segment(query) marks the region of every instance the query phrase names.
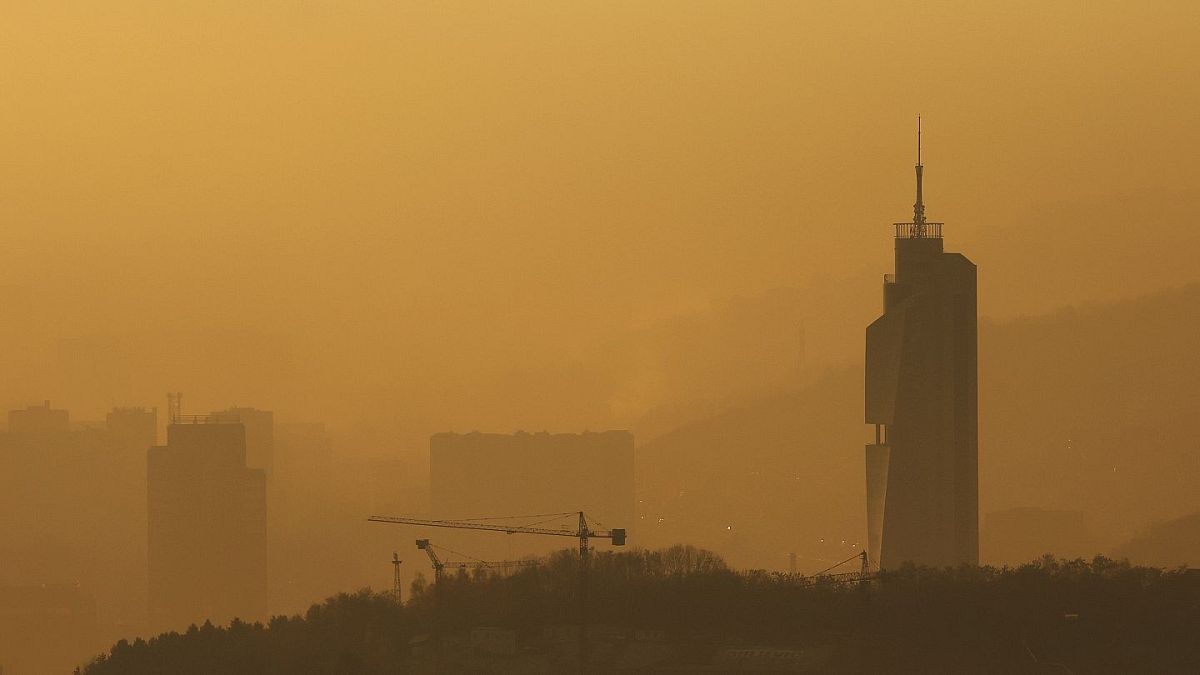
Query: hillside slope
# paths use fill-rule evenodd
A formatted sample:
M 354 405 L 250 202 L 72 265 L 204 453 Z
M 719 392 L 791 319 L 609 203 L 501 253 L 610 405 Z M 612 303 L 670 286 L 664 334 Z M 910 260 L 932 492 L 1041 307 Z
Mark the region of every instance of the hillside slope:
M 999 323 L 984 321 L 980 327 L 981 512 L 1025 506 L 1081 510 L 1105 549 L 1148 523 L 1200 509 L 1194 482 L 1200 471 L 1200 442 L 1187 424 L 1200 402 L 1200 283 L 1143 297 Z M 864 527 L 862 449 L 870 431 L 862 422 L 862 372 L 857 367 L 834 370 L 797 390 L 724 411 L 651 440 L 639 448 L 641 516 L 638 535 L 653 545 L 685 540 L 715 549 L 735 564 L 785 569 L 790 551 L 797 553 L 799 569 L 816 569 L 853 555 Z

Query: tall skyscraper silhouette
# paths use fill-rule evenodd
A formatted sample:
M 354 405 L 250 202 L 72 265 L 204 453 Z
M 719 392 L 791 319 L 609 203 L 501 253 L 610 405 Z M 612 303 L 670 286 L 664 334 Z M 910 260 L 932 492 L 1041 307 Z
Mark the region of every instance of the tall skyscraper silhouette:
M 926 222 L 924 196 L 919 119 L 914 221 L 895 224 L 895 274 L 884 275 L 884 314 L 866 329 L 865 422 L 875 425 L 876 442 L 866 447 L 868 554 L 882 569 L 907 562 L 936 566 L 978 563 L 977 322 L 975 265 L 961 254 L 943 252 L 942 223 Z

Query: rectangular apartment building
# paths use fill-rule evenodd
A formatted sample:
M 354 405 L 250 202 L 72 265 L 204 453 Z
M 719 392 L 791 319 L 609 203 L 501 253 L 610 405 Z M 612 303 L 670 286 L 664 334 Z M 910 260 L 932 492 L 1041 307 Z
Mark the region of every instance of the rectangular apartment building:
M 209 620 L 218 625 L 236 617 L 249 622 L 267 619 L 266 480 L 264 470 L 246 467 L 246 430 L 244 424 L 218 416 L 175 419 L 167 428 L 167 445 L 148 450 L 148 557 L 150 617 L 155 630 L 179 630 Z

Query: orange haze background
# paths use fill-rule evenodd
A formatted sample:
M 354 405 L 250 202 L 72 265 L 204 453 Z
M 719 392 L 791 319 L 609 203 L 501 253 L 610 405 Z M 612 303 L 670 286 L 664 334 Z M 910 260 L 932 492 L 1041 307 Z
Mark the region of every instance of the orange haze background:
M 1021 506 L 1082 510 L 1097 522 L 1096 545 L 1109 550 L 1151 523 L 1199 511 L 1195 433 L 1200 316 L 1200 151 L 1200 4 L 1192 2 L 437 2 L 232 1 L 6 2 L 0 27 L 0 402 L 10 410 L 48 399 L 78 420 L 97 420 L 116 405 L 164 406 L 165 391 L 183 391 L 185 413 L 246 405 L 275 411 L 277 422 L 325 422 L 342 458 L 398 458 L 412 469 L 392 507 L 421 509 L 428 435 L 442 431 L 632 429 L 639 445 L 639 490 L 694 521 L 668 537 L 710 546 L 736 564 L 783 568 L 796 544 L 764 545 L 785 530 L 806 541 L 858 536 L 863 525 L 861 372 L 865 326 L 881 312 L 881 274 L 892 271 L 892 222 L 911 218 L 916 115 L 923 114 L 928 215 L 946 223 L 946 247 L 979 264 L 982 513 Z M 326 560 L 312 594 L 390 583 L 391 538 L 355 562 Z M 704 533 L 727 517 L 774 527 L 744 540 Z M 669 500 L 677 484 L 704 491 L 712 520 Z M 796 481 L 762 488 L 760 473 Z M 271 609 L 302 608 L 304 594 Z

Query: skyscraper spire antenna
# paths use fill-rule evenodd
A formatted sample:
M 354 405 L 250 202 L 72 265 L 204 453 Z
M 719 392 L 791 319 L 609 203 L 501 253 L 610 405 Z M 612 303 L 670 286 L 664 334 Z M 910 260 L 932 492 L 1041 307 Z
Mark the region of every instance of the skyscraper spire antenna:
M 923 195 L 922 118 L 918 114 L 917 123 L 917 151 L 915 168 L 916 182 L 916 195 L 913 207 L 913 217 L 910 222 L 894 223 L 896 230 L 896 237 L 907 239 L 941 238 L 941 230 L 943 223 L 927 221 L 925 205 Z
M 921 118 L 918 114 L 918 145 L 917 162 L 915 167 L 916 177 L 916 200 L 914 204 L 914 208 L 913 235 L 918 238 L 924 237 L 925 233 L 925 209 L 923 201 L 923 167 L 921 157 Z

